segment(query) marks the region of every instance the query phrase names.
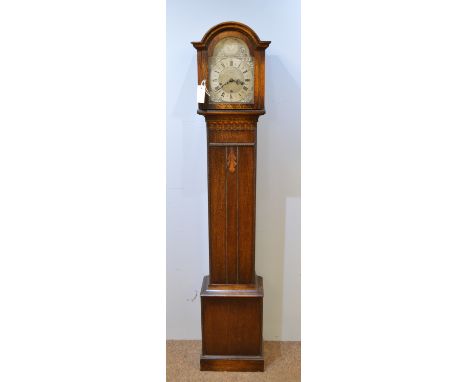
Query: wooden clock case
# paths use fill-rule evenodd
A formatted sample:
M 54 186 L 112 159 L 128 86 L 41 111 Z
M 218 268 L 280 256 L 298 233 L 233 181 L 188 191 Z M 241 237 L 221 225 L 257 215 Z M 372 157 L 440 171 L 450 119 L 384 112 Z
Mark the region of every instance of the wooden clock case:
M 258 117 L 264 113 L 265 51 L 270 41 L 261 41 L 251 28 L 238 22 L 225 22 L 215 26 L 208 31 L 200 42 L 191 42 L 197 50 L 198 83 L 208 79 L 208 61 L 217 42 L 227 37 L 237 37 L 245 42 L 254 60 L 254 80 L 253 103 L 210 103 L 206 96 L 204 104 L 199 104 L 198 113 L 205 117 L 207 129 L 209 232 L 209 275 L 204 277 L 201 290 L 202 351 L 200 362 L 200 370 L 249 371 L 264 371 L 263 342 L 263 280 L 255 271 L 255 236 L 256 132 Z

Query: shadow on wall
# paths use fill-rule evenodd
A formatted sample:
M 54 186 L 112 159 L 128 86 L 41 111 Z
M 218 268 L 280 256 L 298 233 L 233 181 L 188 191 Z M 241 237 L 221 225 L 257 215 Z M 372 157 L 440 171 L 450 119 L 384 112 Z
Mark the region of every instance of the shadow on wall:
M 177 70 L 167 70 L 167 95 L 166 116 L 167 120 L 166 145 L 166 284 L 167 291 L 166 308 L 166 323 L 167 337 L 173 339 L 200 339 L 201 333 L 199 293 L 203 276 L 208 273 L 208 226 L 206 166 L 206 138 L 204 118 L 196 114 L 197 107 L 196 98 L 196 59 L 193 48 L 188 42 L 186 51 L 178 52 L 176 58 L 182 63 Z
M 206 193 L 206 138 L 204 117 L 197 115 L 196 91 L 197 81 L 196 73 L 197 71 L 196 56 L 192 56 L 190 63 L 187 67 L 187 71 L 176 98 L 177 102 L 167 113 L 171 113 L 172 118 L 180 123 L 180 139 L 173 143 L 179 146 L 179 157 L 182 161 L 182 165 L 180 169 L 181 184 L 187 185 L 189 194 L 198 193 Z
M 257 186 L 256 249 L 256 272 L 264 278 L 264 338 L 268 340 L 288 340 L 283 334 L 284 299 L 288 298 L 287 309 L 293 309 L 297 319 L 285 326 L 298 325 L 295 337 L 300 335 L 300 258 L 300 246 L 293 246 L 298 249 L 287 252 L 285 238 L 288 227 L 286 223 L 286 207 L 288 199 L 295 198 L 300 199 L 300 162 L 301 158 L 300 125 L 300 86 L 290 74 L 277 56 L 266 56 L 266 114 L 259 119 L 257 137 Z M 283 296 L 284 282 L 294 282 L 297 288 L 287 288 L 293 295 Z M 296 265 L 293 269 L 284 266 L 289 262 Z M 300 232 L 294 232 L 293 237 L 300 239 Z M 294 217 L 300 222 L 300 216 Z M 296 340 L 300 338 L 288 338 Z

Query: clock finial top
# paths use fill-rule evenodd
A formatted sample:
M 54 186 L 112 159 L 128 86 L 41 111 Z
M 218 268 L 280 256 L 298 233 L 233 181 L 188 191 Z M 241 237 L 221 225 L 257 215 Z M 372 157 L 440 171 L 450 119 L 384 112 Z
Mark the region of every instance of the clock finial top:
M 265 49 L 270 45 L 270 41 L 262 41 L 255 32 L 255 31 L 248 26 L 240 22 L 228 21 L 216 25 L 211 28 L 206 32 L 201 41 L 197 42 L 192 42 L 192 45 L 198 50 L 205 49 L 214 36 L 224 31 L 237 31 L 246 35 L 256 46 L 256 48 Z

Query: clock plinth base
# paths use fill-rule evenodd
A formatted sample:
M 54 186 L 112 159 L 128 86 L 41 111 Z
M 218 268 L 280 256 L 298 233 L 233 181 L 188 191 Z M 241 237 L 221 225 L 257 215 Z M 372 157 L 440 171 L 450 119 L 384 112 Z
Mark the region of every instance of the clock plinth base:
M 209 284 L 209 276 L 205 276 L 201 290 L 202 336 L 202 354 L 200 358 L 200 370 L 227 371 L 264 371 L 262 323 L 263 317 L 263 279 L 257 275 L 255 284 L 231 284 L 215 285 Z
M 264 360 L 263 356 L 252 356 L 250 357 L 246 356 L 242 357 L 226 356 L 207 356 L 201 355 L 200 360 L 200 371 L 228 371 L 247 372 L 264 371 Z

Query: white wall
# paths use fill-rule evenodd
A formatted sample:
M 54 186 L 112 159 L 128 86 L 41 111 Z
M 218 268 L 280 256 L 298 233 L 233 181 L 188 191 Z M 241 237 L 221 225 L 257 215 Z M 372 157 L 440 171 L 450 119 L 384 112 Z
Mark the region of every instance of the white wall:
M 224 21 L 240 21 L 252 27 L 261 39 L 273 41 L 266 51 L 266 115 L 260 117 L 258 126 L 257 171 L 256 268 L 257 274 L 264 276 L 264 339 L 269 340 L 300 340 L 300 1 L 200 1 L 179 0 L 167 2 L 167 188 L 167 339 L 201 339 L 199 295 L 203 275 L 208 274 L 208 241 L 206 159 L 206 135 L 204 118 L 196 114 L 196 51 L 189 42 L 200 40 L 210 27 Z

